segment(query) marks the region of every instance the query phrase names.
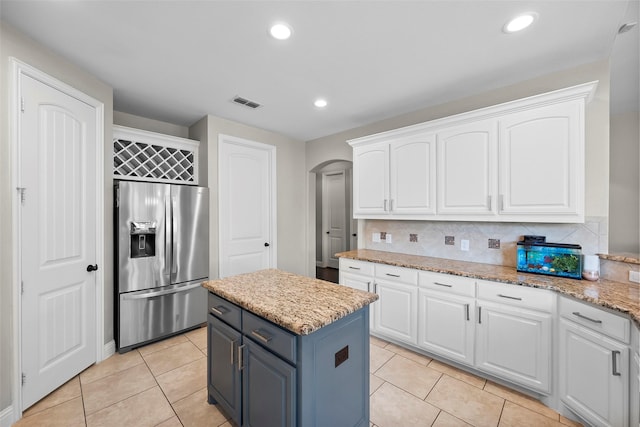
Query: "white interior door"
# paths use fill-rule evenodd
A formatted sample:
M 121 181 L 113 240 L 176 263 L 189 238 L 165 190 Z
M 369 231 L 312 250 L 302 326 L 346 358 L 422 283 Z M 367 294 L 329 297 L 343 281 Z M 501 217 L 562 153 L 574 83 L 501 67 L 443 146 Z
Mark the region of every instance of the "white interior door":
M 276 268 L 275 257 L 275 147 L 222 135 L 219 140 L 219 222 L 220 234 L 219 251 L 220 257 L 219 274 L 221 278 L 268 268 Z
M 97 219 L 96 204 L 96 187 L 97 123 L 96 108 L 24 74 L 21 80 L 22 110 L 19 120 L 19 184 L 23 189 L 23 197 L 18 210 L 20 219 L 21 276 L 23 288 L 21 300 L 21 349 L 24 384 L 22 390 L 22 409 L 27 408 L 96 361 L 96 273 L 88 270 L 87 266 L 96 264 Z
M 335 254 L 346 250 L 346 205 L 345 182 L 345 171 L 333 172 L 323 173 L 323 230 L 324 234 L 323 243 L 323 265 L 333 268 L 339 268 L 339 261 Z

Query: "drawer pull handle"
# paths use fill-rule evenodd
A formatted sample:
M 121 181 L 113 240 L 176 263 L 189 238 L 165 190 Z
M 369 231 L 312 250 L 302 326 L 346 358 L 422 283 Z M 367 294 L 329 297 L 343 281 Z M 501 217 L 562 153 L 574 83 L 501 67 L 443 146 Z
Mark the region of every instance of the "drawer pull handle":
M 452 286 L 453 285 L 447 284 L 445 284 L 437 282 L 433 282 L 434 284 L 439 286 L 451 288 Z
M 360 270 L 360 268 L 358 267 L 349 266 L 349 269 Z
M 469 321 L 470 319 L 470 304 L 465 304 L 466 314 L 466 320 Z
M 612 352 L 612 375 L 615 376 L 621 376 L 621 374 L 622 373 L 618 372 L 617 363 L 617 355 L 621 354 L 620 353 L 620 351 L 615 350 L 613 351 Z
M 603 322 L 600 320 L 594 319 L 583 315 L 579 312 L 572 312 L 572 314 L 578 317 L 592 322 L 597 324 L 601 324 Z
M 219 316 L 222 316 L 230 311 L 230 310 L 223 306 L 215 306 L 217 307 L 212 307 L 211 306 L 210 311 Z
M 398 278 L 401 276 L 399 275 L 389 273 L 386 273 L 387 276 Z
M 244 362 L 243 354 L 245 346 L 244 344 L 238 347 L 238 371 L 242 371 L 244 368 L 243 364 Z
M 481 324 L 481 306 L 479 306 L 478 309 L 478 324 Z
M 266 344 L 270 342 L 272 339 L 274 337 L 258 329 L 251 331 L 251 335 L 253 336 L 262 342 Z
M 230 344 L 230 364 L 233 365 L 234 363 L 234 347 L 236 343 L 236 341 L 231 341 Z
M 498 294 L 499 297 L 509 299 L 515 300 L 522 301 L 522 298 L 518 297 L 508 296 L 509 295 Z

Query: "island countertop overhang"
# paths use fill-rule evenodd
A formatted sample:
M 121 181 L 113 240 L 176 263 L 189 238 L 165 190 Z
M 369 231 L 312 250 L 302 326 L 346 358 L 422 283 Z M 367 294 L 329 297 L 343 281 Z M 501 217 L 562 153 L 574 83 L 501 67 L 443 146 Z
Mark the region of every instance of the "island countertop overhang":
M 297 335 L 308 335 L 367 306 L 379 298 L 377 294 L 357 290 L 316 279 L 274 269 L 269 269 L 203 282 L 202 286 L 217 295 Z

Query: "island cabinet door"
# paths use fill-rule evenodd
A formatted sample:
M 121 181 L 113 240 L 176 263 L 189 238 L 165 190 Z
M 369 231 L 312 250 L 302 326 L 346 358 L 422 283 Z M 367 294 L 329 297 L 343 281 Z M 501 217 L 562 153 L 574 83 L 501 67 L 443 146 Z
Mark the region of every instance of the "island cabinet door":
M 238 353 L 242 340 L 242 335 L 238 332 L 210 314 L 208 321 L 208 390 L 210 403 L 219 403 L 234 421 L 239 425 L 241 413 L 241 372 L 238 368 Z
M 296 368 L 261 347 L 249 339 L 245 339 L 242 359 L 243 381 L 243 427 L 290 427 L 296 425 Z

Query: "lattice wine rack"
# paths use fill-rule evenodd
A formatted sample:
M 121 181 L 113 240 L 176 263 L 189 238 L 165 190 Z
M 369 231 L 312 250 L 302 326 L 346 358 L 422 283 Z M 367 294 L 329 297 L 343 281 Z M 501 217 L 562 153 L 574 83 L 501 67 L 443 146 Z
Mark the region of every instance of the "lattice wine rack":
M 199 142 L 120 126 L 114 126 L 113 139 L 114 178 L 132 180 L 189 184 L 198 185 L 198 148 Z

